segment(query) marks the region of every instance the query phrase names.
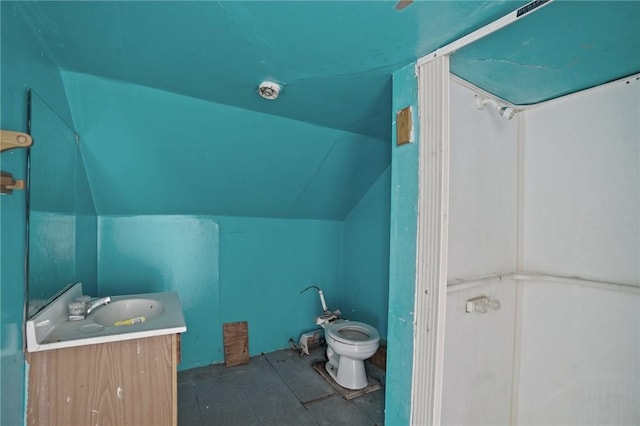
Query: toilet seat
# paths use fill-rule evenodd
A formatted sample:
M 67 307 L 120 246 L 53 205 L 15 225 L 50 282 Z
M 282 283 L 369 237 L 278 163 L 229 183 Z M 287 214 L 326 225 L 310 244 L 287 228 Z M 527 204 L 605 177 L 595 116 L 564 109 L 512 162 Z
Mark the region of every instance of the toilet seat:
M 370 345 L 379 341 L 380 337 L 378 331 L 373 327 L 367 324 L 355 321 L 341 321 L 339 322 L 335 322 L 328 326 L 325 331 L 326 337 L 347 345 L 358 346 Z

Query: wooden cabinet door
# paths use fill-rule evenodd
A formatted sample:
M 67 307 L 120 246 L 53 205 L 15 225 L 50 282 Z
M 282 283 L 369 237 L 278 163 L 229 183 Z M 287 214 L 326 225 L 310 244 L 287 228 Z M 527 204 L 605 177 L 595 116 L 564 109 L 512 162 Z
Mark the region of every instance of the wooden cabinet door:
M 35 426 L 46 425 L 50 426 L 87 425 L 103 424 L 126 426 L 156 426 L 177 424 L 177 341 L 176 334 L 139 339 L 28 353 L 27 360 L 29 364 L 28 379 L 27 424 Z

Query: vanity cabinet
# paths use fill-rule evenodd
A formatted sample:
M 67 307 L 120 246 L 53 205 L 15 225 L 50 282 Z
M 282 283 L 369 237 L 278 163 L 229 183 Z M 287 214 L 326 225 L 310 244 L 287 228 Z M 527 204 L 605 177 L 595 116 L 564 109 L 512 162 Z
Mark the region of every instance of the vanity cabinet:
M 180 360 L 179 333 L 158 336 L 27 353 L 28 377 L 27 425 L 38 426 L 98 425 L 143 426 L 177 425 L 177 365 Z

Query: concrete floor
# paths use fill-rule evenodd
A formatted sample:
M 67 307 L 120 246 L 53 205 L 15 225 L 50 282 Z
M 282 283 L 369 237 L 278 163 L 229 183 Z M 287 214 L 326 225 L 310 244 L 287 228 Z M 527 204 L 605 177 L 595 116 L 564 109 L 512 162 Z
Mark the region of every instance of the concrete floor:
M 384 424 L 384 372 L 367 362 L 368 374 L 382 382 L 382 389 L 348 401 L 341 396 L 310 365 L 324 358 L 324 347 L 318 347 L 312 351 L 310 356 L 300 356 L 296 350 L 288 349 L 252 357 L 249 364 L 227 368 L 221 364 L 187 370 L 178 373 L 178 425 L 183 426 L 203 426 L 210 425 L 233 426 L 274 425 L 319 425 L 380 426 Z

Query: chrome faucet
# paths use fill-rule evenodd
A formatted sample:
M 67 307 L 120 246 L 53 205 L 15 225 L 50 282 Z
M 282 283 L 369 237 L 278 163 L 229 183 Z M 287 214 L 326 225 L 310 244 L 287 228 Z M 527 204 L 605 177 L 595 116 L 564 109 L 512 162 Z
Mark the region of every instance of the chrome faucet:
M 86 308 L 85 312 L 85 316 L 87 316 L 95 309 L 103 305 L 105 305 L 111 302 L 111 297 L 107 296 L 102 298 L 95 299 L 89 302 Z

